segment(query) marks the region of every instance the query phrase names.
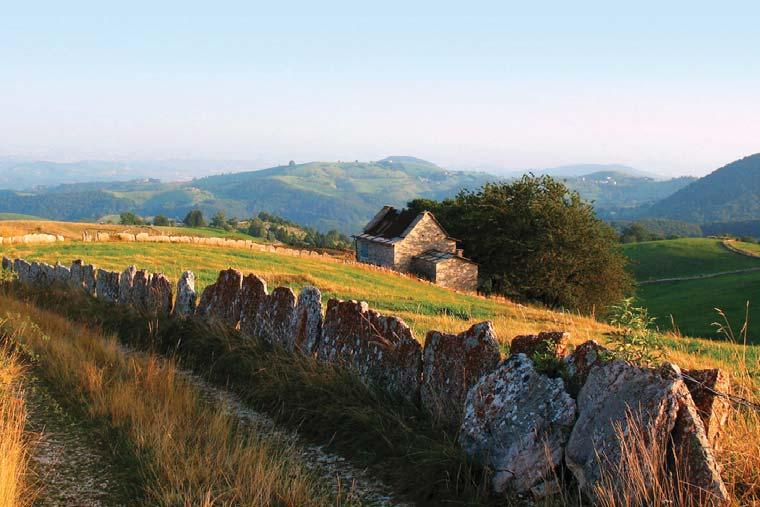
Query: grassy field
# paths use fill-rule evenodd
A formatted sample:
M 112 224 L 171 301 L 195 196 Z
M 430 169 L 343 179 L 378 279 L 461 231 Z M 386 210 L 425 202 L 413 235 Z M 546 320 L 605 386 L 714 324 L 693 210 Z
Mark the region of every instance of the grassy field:
M 260 243 L 272 243 L 264 239 L 251 236 L 243 233 L 208 227 L 178 227 L 143 225 L 139 226 L 134 226 L 114 224 L 101 224 L 49 221 L 23 215 L 1 214 L 9 217 L 0 219 L 0 236 L 18 236 L 30 233 L 44 233 L 62 235 L 67 239 L 76 240 L 81 240 L 82 232 L 86 230 L 91 233 L 96 231 L 112 233 L 125 232 L 135 233 L 146 232 L 153 235 L 179 235 L 203 237 L 217 237 L 248 240 Z
M 756 243 L 752 243 L 736 241 L 731 242 L 732 246 L 745 251 L 751 254 L 760 255 L 760 244 Z
M 605 342 L 611 327 L 593 318 L 548 310 L 536 306 L 519 304 L 503 299 L 491 299 L 454 292 L 416 279 L 359 266 L 343 264 L 318 258 L 298 258 L 269 253 L 227 249 L 211 246 L 170 244 L 96 243 L 71 242 L 45 245 L 20 245 L 2 246 L 2 255 L 69 264 L 74 258 L 81 258 L 107 269 L 120 270 L 131 264 L 157 272 L 163 272 L 176 281 L 183 270 L 192 269 L 196 275 L 198 290 L 214 282 L 220 270 L 232 267 L 262 276 L 270 287 L 285 285 L 295 289 L 310 284 L 322 289 L 324 301 L 331 297 L 366 301 L 375 309 L 402 317 L 412 328 L 417 339 L 423 343 L 426 331 L 460 332 L 475 323 L 484 320 L 492 320 L 500 342 L 506 346 L 515 335 L 554 329 L 566 330 L 572 334 L 571 342 L 577 344 L 589 339 Z M 696 360 L 732 369 L 731 359 L 737 348 L 729 344 L 722 348 L 709 341 L 687 338 L 673 342 L 672 355 L 678 362 L 694 364 L 693 351 L 699 349 L 701 357 Z M 660 317 L 659 324 L 667 324 L 670 310 L 678 302 L 665 299 L 651 302 L 664 305 L 662 310 L 653 305 L 653 312 Z M 705 316 L 708 332 L 701 335 L 714 337 L 708 326 L 718 316 L 711 312 Z M 750 347 L 748 358 L 758 362 L 760 347 Z M 641 298 L 646 301 L 653 286 L 643 286 Z M 717 298 L 714 306 L 725 303 Z M 671 292 L 676 301 L 678 292 Z
M 665 240 L 627 244 L 623 246 L 624 253 L 631 259 L 631 267 L 637 281 L 641 281 L 690 276 L 752 268 L 760 268 L 760 259 L 755 259 L 733 253 L 722 246 L 720 240 L 707 238 L 683 238 L 674 240 Z
M 724 321 L 716 309 L 724 311 L 737 335 L 745 321 L 746 305 L 749 300 L 749 343 L 760 344 L 760 326 L 754 326 L 755 321 L 760 323 L 760 301 L 756 301 L 755 295 L 760 287 L 760 272 L 747 272 L 710 278 L 641 285 L 637 286 L 637 298 L 640 304 L 647 307 L 656 318 L 658 326 L 664 331 L 678 331 L 684 335 L 717 338 L 716 327 L 711 324 Z M 700 275 L 745 269 L 760 268 L 760 260 L 732 252 L 723 247 L 720 240 L 707 238 L 683 238 L 685 239 L 656 241 L 625 245 L 623 250 L 632 260 L 632 267 L 638 281 Z M 745 243 L 735 243 L 736 247 L 749 248 L 758 246 Z
M 423 340 L 427 330 L 462 331 L 471 324 L 487 319 L 493 320 L 500 338 L 508 342 L 514 335 L 548 329 L 562 328 L 574 332 L 578 340 L 602 337 L 609 327 L 589 318 L 547 311 L 534 307 L 518 305 L 504 300 L 493 300 L 458 293 L 404 276 L 317 258 L 303 258 L 283 256 L 279 254 L 196 245 L 125 243 L 83 243 L 73 242 L 44 245 L 14 245 L 1 247 L 3 255 L 70 264 L 72 259 L 81 258 L 107 269 L 122 270 L 130 264 L 166 274 L 176 281 L 183 270 L 192 269 L 196 275 L 196 283 L 199 290 L 216 280 L 219 271 L 231 267 L 261 275 L 271 287 L 286 285 L 295 289 L 311 284 L 321 289 L 325 300 L 330 297 L 367 301 L 373 308 L 400 316 L 412 325 L 418 339 Z
M 661 284 L 645 285 L 637 287 L 637 296 L 640 303 L 648 308 L 657 318 L 657 324 L 663 330 L 673 330 L 671 317 L 680 333 L 692 336 L 717 337 L 716 328 L 712 323 L 724 321 L 716 309 L 724 311 L 737 335 L 744 322 L 749 301 L 749 343 L 760 344 L 760 297 L 755 296 L 760 293 L 760 272 L 751 272 L 704 279 L 672 282 Z

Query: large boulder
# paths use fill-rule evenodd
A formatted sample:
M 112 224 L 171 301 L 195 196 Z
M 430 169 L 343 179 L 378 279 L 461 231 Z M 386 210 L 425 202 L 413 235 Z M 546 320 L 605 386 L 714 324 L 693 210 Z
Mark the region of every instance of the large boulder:
M 468 392 L 464 417 L 459 436 L 460 445 L 466 453 L 484 463 L 494 470 L 492 486 L 496 493 L 512 492 L 525 493 L 536 487 L 538 491 L 545 482 L 551 482 L 556 467 L 562 462 L 564 446 L 572 429 L 576 412 L 575 402 L 566 392 L 561 379 L 553 379 L 535 370 L 532 360 L 522 353 L 507 359 L 493 372 L 481 378 Z
M 602 364 L 611 358 L 608 349 L 593 340 L 589 340 L 575 347 L 572 353 L 564 358 L 564 362 L 569 391 L 571 395 L 576 396 L 585 383 L 588 376 L 592 368 Z
M 427 333 L 423 350 L 423 370 L 421 390 L 421 400 L 426 409 L 438 419 L 445 426 L 458 429 L 461 424 L 467 393 L 474 384 L 484 375 L 492 372 L 497 366 L 500 360 L 500 351 L 491 322 L 483 322 L 474 325 L 467 330 L 457 335 L 431 331 Z
M 318 288 L 311 286 L 307 286 L 300 291 L 296 305 L 293 326 L 288 347 L 290 350 L 297 351 L 305 355 L 310 356 L 315 353 L 321 337 L 323 322 L 321 298 L 321 293 Z
M 533 357 L 537 353 L 547 353 L 552 355 L 559 359 L 563 358 L 565 354 L 569 337 L 569 333 L 558 331 L 542 332 L 536 335 L 519 335 L 514 338 L 510 345 L 510 354 L 514 355 L 522 353 L 529 357 Z
M 119 299 L 120 282 L 121 274 L 117 272 L 108 271 L 103 269 L 98 269 L 96 285 L 96 295 L 98 299 L 106 302 L 113 303 L 117 302 Z
M 229 269 L 220 272 L 217 282 L 206 287 L 201 296 L 197 312 L 198 316 L 209 321 L 222 323 L 234 328 L 238 326 L 240 318 L 240 295 L 243 275 L 239 270 Z
M 193 272 L 188 270 L 182 273 L 179 280 L 177 292 L 177 297 L 175 307 L 175 314 L 183 317 L 192 316 L 195 312 L 196 302 L 195 279 Z
M 683 376 L 704 426 L 709 441 L 714 447 L 719 445 L 721 431 L 727 422 L 731 408 L 729 401 L 725 395 L 730 392 L 730 380 L 728 375 L 720 369 L 705 369 L 701 370 L 683 370 Z
M 731 500 L 720 474 L 720 467 L 716 461 L 700 414 L 685 383 L 681 382 L 681 371 L 674 365 L 669 365 L 672 369 L 672 376 L 678 379 L 679 409 L 671 437 L 672 446 L 670 452 L 671 460 L 669 464 L 671 473 L 675 480 L 679 482 L 681 490 L 691 499 L 693 505 L 706 506 L 718 506 L 727 505 Z
M 292 345 L 293 327 L 295 313 L 296 297 L 293 291 L 287 287 L 276 287 L 271 294 L 264 297 L 259 309 L 256 328 L 259 337 L 271 344 L 281 346 L 287 349 Z
M 122 305 L 131 306 L 133 305 L 133 295 L 134 283 L 137 270 L 135 266 L 132 265 L 128 267 L 121 273 L 119 285 L 119 294 L 118 303 Z
M 173 301 L 173 293 L 171 281 L 163 273 L 155 273 L 150 276 L 148 283 L 148 287 L 146 303 L 148 314 L 156 316 L 167 316 L 171 313 Z
M 687 431 L 680 433 L 690 435 L 688 427 L 701 426 L 699 417 L 686 423 L 683 418 L 691 412 L 689 405 L 694 405 L 676 367 L 668 365 L 656 370 L 632 366 L 622 361 L 615 361 L 592 369 L 577 399 L 579 416 L 566 448 L 566 462 L 584 492 L 592 499 L 596 498 L 599 488 L 603 488 L 619 502 L 625 497 L 635 504 L 648 501 L 652 491 L 634 491 L 644 498 L 629 498 L 634 492 L 628 485 L 631 477 L 642 477 L 638 482 L 649 487 L 665 478 L 653 476 L 661 469 L 656 463 L 665 463 L 671 446 L 671 438 L 677 423 L 687 427 Z M 701 449 L 686 449 L 681 451 L 693 462 L 681 472 L 680 481 L 705 487 L 705 491 L 723 496 L 725 488 L 715 488 L 714 481 L 723 486 L 706 439 L 679 436 L 678 440 L 686 446 L 699 445 Z M 710 481 L 705 480 L 706 470 L 711 468 Z M 655 463 L 655 466 L 639 466 L 643 463 Z
M 323 361 L 348 367 L 358 372 L 360 378 L 398 394 L 411 401 L 418 401 L 422 366 L 420 346 L 407 325 L 398 317 L 384 316 L 375 311 L 369 309 L 365 302 L 345 301 L 331 299 L 328 304 L 323 327 L 322 339 L 318 348 L 318 357 Z
M 240 310 L 240 329 L 242 334 L 252 338 L 259 337 L 260 319 L 259 315 L 262 304 L 268 295 L 266 282 L 262 279 L 254 274 L 248 274 L 243 278 L 241 288 L 239 300 Z

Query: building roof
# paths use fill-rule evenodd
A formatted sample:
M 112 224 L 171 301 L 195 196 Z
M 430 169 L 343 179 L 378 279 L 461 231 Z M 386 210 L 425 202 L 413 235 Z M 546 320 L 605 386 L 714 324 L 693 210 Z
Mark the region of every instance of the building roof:
M 367 235 L 382 238 L 391 239 L 398 237 L 403 237 L 408 228 L 415 220 L 419 214 L 405 210 L 398 210 L 390 206 L 384 206 L 380 213 L 373 218 L 362 231 Z
M 474 264 L 476 264 L 473 260 L 451 252 L 445 252 L 434 249 L 430 249 L 412 258 L 414 259 L 435 264 L 446 260 L 455 259 Z
M 443 232 L 448 235 L 445 230 L 435 218 L 433 214 L 427 211 L 416 213 L 406 210 L 399 210 L 391 206 L 384 206 L 363 229 L 363 233 L 353 237 L 383 243 L 393 243 L 405 237 L 425 215 L 429 215 Z M 456 239 L 449 237 L 449 239 L 456 241 Z

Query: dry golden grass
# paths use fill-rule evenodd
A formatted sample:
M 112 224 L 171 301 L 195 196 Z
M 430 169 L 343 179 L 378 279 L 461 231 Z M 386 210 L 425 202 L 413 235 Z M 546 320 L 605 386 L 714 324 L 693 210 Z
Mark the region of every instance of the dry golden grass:
M 0 348 L 0 507 L 22 507 L 30 504 L 33 497 L 32 491 L 27 482 L 27 468 L 29 460 L 29 442 L 25 437 L 26 409 L 20 382 L 23 372 L 22 367 L 15 354 L 3 344 Z
M 2 323 L 3 331 L 37 355 L 43 374 L 64 391 L 73 393 L 94 419 L 104 421 L 121 431 L 136 450 L 145 481 L 147 500 L 152 505 L 190 506 L 231 505 L 324 505 L 331 501 L 319 479 L 301 465 L 291 445 L 261 428 L 248 431 L 240 427 L 222 404 L 203 401 L 196 388 L 180 375 L 173 363 L 151 355 L 127 352 L 113 338 L 72 323 L 61 317 L 2 295 L 0 305 L 7 313 Z

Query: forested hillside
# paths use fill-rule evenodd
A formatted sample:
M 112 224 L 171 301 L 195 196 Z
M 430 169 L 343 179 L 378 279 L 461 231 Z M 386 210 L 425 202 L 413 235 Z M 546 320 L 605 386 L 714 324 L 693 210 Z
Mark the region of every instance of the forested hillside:
M 733 222 L 760 219 L 760 154 L 755 154 L 729 164 L 698 180 L 652 206 L 646 213 L 647 216 L 675 219 L 698 223 L 717 222 Z

